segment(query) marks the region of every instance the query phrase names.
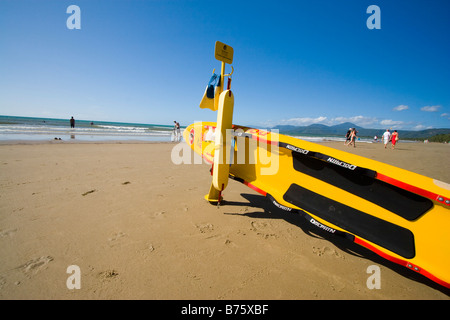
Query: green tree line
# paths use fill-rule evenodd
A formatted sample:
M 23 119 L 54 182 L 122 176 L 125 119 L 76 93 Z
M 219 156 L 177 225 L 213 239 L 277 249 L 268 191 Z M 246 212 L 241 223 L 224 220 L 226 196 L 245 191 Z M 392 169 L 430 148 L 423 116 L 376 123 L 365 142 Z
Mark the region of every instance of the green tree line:
M 428 138 L 429 142 L 442 142 L 440 143 L 446 142 L 450 142 L 450 134 L 438 134 Z

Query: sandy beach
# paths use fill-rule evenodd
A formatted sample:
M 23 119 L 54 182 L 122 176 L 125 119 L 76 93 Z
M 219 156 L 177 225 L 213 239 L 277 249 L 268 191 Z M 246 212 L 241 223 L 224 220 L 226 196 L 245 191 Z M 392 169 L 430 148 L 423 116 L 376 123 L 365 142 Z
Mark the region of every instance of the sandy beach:
M 297 215 L 277 211 L 259 194 L 242 184 L 231 180 L 224 194 L 227 204 L 219 207 L 207 203 L 203 197 L 208 192 L 211 179 L 208 164 L 176 165 L 170 160 L 174 143 L 72 143 L 61 141 L 18 143 L 12 141 L 0 143 L 0 299 L 289 299 L 450 299 L 449 291 L 415 273 L 381 258 L 369 251 L 344 239 L 334 238 L 316 229 Z M 356 148 L 344 146 L 342 142 L 322 142 L 329 146 L 390 164 L 450 183 L 450 145 L 431 143 L 400 143 L 395 150 L 385 149 L 382 144 L 359 143 Z M 373 265 L 380 266 L 381 289 L 367 288 L 368 268 Z M 68 266 L 78 266 L 80 271 L 80 288 L 68 289 Z

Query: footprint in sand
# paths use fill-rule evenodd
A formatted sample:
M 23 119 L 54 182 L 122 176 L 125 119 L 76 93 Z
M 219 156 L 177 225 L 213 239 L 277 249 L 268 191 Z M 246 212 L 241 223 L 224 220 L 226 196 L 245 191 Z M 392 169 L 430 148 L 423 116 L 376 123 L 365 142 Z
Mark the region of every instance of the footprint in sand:
M 165 215 L 166 211 L 157 211 L 153 213 L 151 217 L 152 218 L 163 217 Z
M 227 247 L 238 247 L 238 245 L 232 241 L 228 239 L 226 239 L 224 243 Z
M 0 230 L 0 237 L 6 237 L 11 236 L 16 233 L 17 229 L 9 229 L 7 230 Z
M 4 277 L 0 276 L 0 291 L 6 283 L 6 279 Z
M 109 243 L 110 241 L 110 246 L 111 246 L 115 245 L 117 241 L 121 238 L 126 236 L 126 234 L 122 232 L 117 232 L 112 235 L 112 237 L 108 238 Z
M 321 256 L 329 256 L 339 258 L 344 258 L 344 256 L 335 250 L 325 246 L 326 247 L 320 248 L 313 247 L 312 249 L 314 254 L 315 254 L 320 257 Z
M 255 232 L 258 236 L 262 236 L 265 239 L 274 238 L 278 238 L 278 235 L 274 233 L 270 233 L 265 230 L 266 229 L 270 228 L 270 227 L 267 222 L 252 221 L 251 224 L 251 230 Z
M 162 210 L 158 210 L 160 211 L 143 211 L 142 214 L 143 217 L 151 219 L 160 219 L 165 217 L 166 213 L 166 211 Z
M 208 223 L 204 224 L 196 225 L 197 229 L 201 232 L 199 233 L 209 233 L 213 231 L 214 231 L 214 226 L 212 224 Z
M 116 270 L 112 269 L 109 269 L 98 273 L 97 276 L 103 281 L 107 281 L 116 278 L 119 274 Z
M 255 231 L 261 230 L 266 228 L 267 227 L 267 223 L 263 222 L 253 221 L 251 223 L 252 230 Z
M 53 257 L 49 256 L 41 256 L 41 257 L 31 260 L 26 263 L 18 268 L 18 269 L 22 269 L 26 274 L 35 274 L 41 270 L 45 269 L 48 263 L 52 261 L 53 261 Z

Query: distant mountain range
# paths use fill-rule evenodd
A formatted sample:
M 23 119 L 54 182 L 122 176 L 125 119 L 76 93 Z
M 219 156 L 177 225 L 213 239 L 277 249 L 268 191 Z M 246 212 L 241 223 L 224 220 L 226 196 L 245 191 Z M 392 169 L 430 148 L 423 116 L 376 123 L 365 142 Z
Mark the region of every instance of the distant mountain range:
M 320 124 L 314 124 L 307 126 L 279 125 L 272 128 L 274 129 L 278 129 L 281 134 L 294 135 L 314 135 L 339 136 L 344 137 L 349 128 L 356 128 L 359 137 L 366 137 L 373 138 L 376 134 L 379 138 L 384 133 L 385 129 L 368 129 L 360 127 L 350 122 L 347 122 L 332 126 L 328 126 Z M 450 129 L 428 129 L 419 131 L 405 130 L 397 130 L 401 139 L 428 139 L 433 136 L 440 134 L 450 134 Z

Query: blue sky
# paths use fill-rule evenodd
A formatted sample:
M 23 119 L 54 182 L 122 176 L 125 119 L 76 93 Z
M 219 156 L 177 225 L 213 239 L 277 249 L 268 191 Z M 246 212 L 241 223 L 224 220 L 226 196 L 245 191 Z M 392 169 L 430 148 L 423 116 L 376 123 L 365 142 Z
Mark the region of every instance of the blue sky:
M 265 128 L 279 124 L 305 125 L 316 123 L 331 125 L 349 121 L 366 128 L 420 129 L 433 128 L 450 128 L 450 0 L 397 1 L 364 0 L 270 1 L 234 1 L 92 0 L 86 1 L 70 0 L 0 0 L 0 115 L 10 115 L 82 119 L 87 120 L 171 124 L 177 119 L 183 126 L 198 121 L 215 121 L 216 114 L 208 109 L 200 109 L 199 104 L 213 69 L 220 72 L 220 62 L 214 59 L 214 43 L 218 40 L 234 47 L 232 87 L 235 98 L 234 123 Z M 67 29 L 66 22 L 70 15 L 65 10 L 73 4 L 81 8 L 81 29 Z M 366 21 L 372 15 L 365 12 L 370 5 L 377 5 L 381 11 L 380 29 L 367 29 Z

